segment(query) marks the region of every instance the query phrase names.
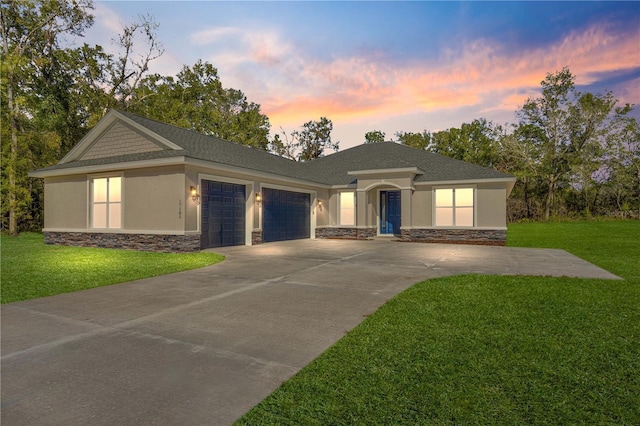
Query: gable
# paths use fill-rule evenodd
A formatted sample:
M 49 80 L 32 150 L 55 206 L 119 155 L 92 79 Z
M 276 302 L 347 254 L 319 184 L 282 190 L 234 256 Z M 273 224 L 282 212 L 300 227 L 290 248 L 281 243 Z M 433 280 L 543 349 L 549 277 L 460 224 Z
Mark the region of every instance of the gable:
M 87 160 L 150 152 L 161 151 L 163 148 L 152 142 L 129 127 L 120 121 L 116 121 L 99 136 L 96 139 L 76 160 Z

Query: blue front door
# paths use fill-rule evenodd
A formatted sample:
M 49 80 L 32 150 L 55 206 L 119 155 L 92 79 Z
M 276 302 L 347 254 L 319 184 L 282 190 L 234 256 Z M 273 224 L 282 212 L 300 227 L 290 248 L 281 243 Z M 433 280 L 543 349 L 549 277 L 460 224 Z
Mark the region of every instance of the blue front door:
M 380 191 L 380 234 L 400 234 L 401 218 L 401 214 L 400 191 Z

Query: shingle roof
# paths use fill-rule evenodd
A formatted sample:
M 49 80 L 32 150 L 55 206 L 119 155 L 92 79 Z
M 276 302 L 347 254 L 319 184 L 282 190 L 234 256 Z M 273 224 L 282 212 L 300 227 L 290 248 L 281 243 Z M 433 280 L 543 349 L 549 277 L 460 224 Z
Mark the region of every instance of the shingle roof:
M 300 163 L 254 148 L 181 128 L 145 118 L 131 113 L 118 111 L 130 119 L 179 146 L 183 148 L 185 152 L 176 151 L 181 155 L 192 158 L 269 173 L 302 179 L 306 179 Z
M 300 163 L 263 151 L 193 131 L 166 124 L 124 111 L 116 112 L 156 134 L 182 148 L 181 150 L 166 150 L 87 160 L 76 160 L 52 166 L 38 171 L 55 170 L 116 163 L 175 157 L 185 157 L 202 160 L 284 176 L 307 180 Z
M 335 185 L 347 184 L 353 181 L 354 177 L 346 173 L 352 171 L 416 167 L 423 173 L 415 177 L 416 182 L 511 178 L 512 176 L 494 170 L 426 151 L 410 147 L 393 142 L 384 142 L 380 143 L 364 144 L 314 160 L 306 164 L 310 175 L 322 178 L 324 183 Z
M 120 114 L 180 147 L 182 150 L 167 150 L 88 160 L 71 161 L 39 170 L 44 171 L 173 157 L 185 157 L 202 160 L 328 185 L 346 185 L 354 182 L 355 177 L 347 173 L 351 171 L 416 167 L 424 173 L 416 176 L 416 181 L 445 181 L 508 178 L 512 176 L 489 169 L 439 155 L 391 142 L 364 144 L 304 163 L 299 163 L 253 148 L 163 123 L 127 112 L 116 111 Z

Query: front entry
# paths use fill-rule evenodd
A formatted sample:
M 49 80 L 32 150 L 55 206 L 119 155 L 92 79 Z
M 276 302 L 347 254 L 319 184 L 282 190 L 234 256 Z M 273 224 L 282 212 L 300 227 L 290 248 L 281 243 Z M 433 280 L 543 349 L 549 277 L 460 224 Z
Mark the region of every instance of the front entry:
M 401 203 L 400 201 L 401 191 L 380 191 L 380 234 L 400 234 L 401 218 Z
M 245 244 L 245 186 L 231 183 L 202 180 L 201 228 L 201 248 L 219 247 Z

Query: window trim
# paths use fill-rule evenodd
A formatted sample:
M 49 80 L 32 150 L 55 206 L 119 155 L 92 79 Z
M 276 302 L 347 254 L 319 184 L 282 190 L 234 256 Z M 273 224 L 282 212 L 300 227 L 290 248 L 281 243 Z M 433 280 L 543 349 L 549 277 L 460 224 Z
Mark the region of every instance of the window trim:
M 344 190 L 342 191 L 338 191 L 338 222 L 340 226 L 351 226 L 355 227 L 357 222 L 357 198 L 355 190 Z M 353 198 L 353 215 L 351 223 L 347 224 L 343 223 L 342 196 L 342 194 L 352 194 Z
M 447 228 L 470 229 L 477 227 L 477 185 L 448 185 L 446 186 L 438 186 L 432 188 L 432 226 L 438 228 Z M 473 225 L 456 225 L 456 215 L 457 207 L 455 203 L 455 193 L 456 189 L 471 189 L 473 192 L 473 198 L 472 213 Z M 452 204 L 451 208 L 453 209 L 453 225 L 438 225 L 437 222 L 438 207 L 436 201 L 436 194 L 438 190 L 446 190 L 444 189 L 453 190 Z M 469 208 L 469 206 L 461 206 L 458 208 Z
M 100 231 L 118 231 L 124 229 L 124 200 L 125 196 L 124 191 L 124 172 L 118 173 L 100 174 L 90 175 L 88 180 L 89 192 L 88 190 L 89 204 L 89 219 L 88 217 L 89 225 L 89 229 Z M 98 203 L 106 205 L 107 217 L 107 227 L 94 227 L 94 220 L 95 205 L 94 196 L 94 181 L 101 179 L 110 179 L 113 178 L 120 178 L 120 202 L 112 202 L 108 200 L 105 202 L 100 202 Z M 120 204 L 120 210 L 119 227 L 110 227 L 109 225 L 110 219 L 109 206 L 113 204 Z

